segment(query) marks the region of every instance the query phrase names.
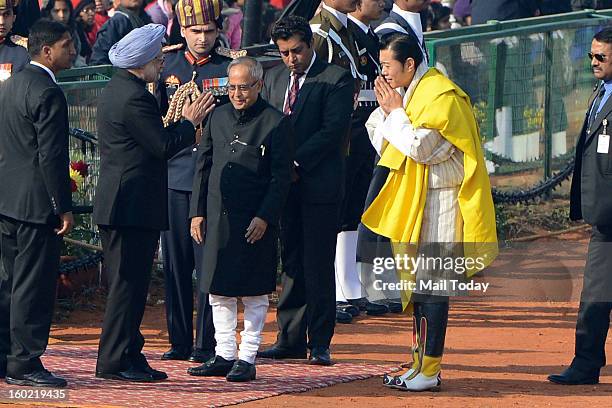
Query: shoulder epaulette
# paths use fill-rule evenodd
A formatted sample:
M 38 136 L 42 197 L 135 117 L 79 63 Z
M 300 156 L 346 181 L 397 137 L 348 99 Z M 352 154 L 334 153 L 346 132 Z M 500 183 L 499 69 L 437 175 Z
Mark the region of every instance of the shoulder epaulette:
M 28 43 L 28 38 L 17 35 L 12 35 L 10 38 L 10 39 L 14 44 L 18 45 L 27 49 Z
M 182 49 L 184 46 L 184 44 L 182 43 L 178 43 L 180 44 L 169 45 L 162 47 L 162 53 L 166 53 Z
M 214 50 L 218 55 L 226 57 L 233 59 L 238 59 L 236 58 L 247 56 L 247 50 L 235 50 L 223 47 L 218 47 Z

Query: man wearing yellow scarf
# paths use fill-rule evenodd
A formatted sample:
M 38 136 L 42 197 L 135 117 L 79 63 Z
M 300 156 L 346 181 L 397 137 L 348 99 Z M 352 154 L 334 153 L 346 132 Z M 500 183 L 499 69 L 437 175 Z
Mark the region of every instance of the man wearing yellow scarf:
M 362 221 L 370 230 L 391 240 L 395 256 L 395 269 L 403 290 L 402 296 L 405 307 L 413 312 L 413 366 L 400 376 L 385 376 L 383 384 L 399 389 L 413 391 L 431 390 L 441 385 L 440 371 L 448 318 L 449 296 L 466 293 L 456 286 L 490 264 L 497 254 L 497 244 L 494 207 L 479 134 L 469 98 L 461 89 L 434 68 L 427 68 L 418 45 L 407 36 L 395 35 L 382 40 L 380 56 L 382 75 L 376 81 L 376 95 L 380 108 L 373 112 L 366 125 L 372 143 L 381 157 L 378 165 L 389 169 L 387 180 L 376 198 L 363 214 Z M 407 257 L 413 261 L 402 264 L 398 261 Z

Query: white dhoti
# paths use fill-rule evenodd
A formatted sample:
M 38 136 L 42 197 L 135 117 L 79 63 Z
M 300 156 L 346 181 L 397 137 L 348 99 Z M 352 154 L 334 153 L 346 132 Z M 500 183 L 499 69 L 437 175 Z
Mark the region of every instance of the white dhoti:
M 253 365 L 262 339 L 261 333 L 263 329 L 269 304 L 268 295 L 240 297 L 244 306 L 244 330 L 240 333 L 241 337 L 241 341 L 238 354 L 237 351 L 236 330 L 237 324 L 237 298 L 210 294 L 209 297 L 213 315 L 213 321 L 215 329 L 216 350 L 216 355 L 222 357 L 227 360 L 234 360 L 237 358 Z

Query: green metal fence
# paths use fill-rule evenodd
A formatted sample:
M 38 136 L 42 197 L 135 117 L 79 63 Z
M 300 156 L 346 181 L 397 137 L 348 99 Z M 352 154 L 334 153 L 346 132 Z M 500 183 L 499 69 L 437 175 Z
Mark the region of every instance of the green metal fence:
M 485 144 L 490 167 L 496 166 L 492 178 L 494 185 L 501 190 L 522 188 L 547 179 L 567 162 L 571 156 L 585 115 L 587 100 L 596 82 L 590 70 L 590 62 L 586 57 L 594 34 L 612 23 L 612 11 L 596 12 L 585 11 L 554 16 L 504 22 L 496 22 L 444 32 L 425 34 L 431 64 L 443 71 L 470 95 Z

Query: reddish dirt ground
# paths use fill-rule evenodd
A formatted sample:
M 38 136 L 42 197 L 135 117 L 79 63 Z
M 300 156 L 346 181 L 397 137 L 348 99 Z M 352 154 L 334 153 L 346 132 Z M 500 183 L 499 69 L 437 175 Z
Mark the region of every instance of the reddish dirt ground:
M 298 394 L 283 395 L 243 404 L 255 407 L 365 406 L 402 407 L 408 406 L 433 407 L 481 406 L 488 407 L 532 406 L 575 407 L 579 406 L 600 407 L 612 406 L 612 367 L 603 368 L 600 385 L 567 387 L 551 384 L 546 381 L 547 374 L 560 372 L 572 359 L 577 302 L 506 302 L 468 299 L 452 304 L 443 367 L 443 387 L 441 392 L 412 394 L 383 388 L 380 378 L 352 382 Z M 332 347 L 333 358 L 348 361 L 405 363 L 407 359 L 411 335 L 411 323 L 407 316 L 390 314 L 383 317 L 362 317 L 349 325 L 338 325 Z M 94 309 L 74 311 L 68 320 L 53 326 L 50 344 L 69 344 L 96 345 L 99 338 L 102 304 Z M 148 307 L 142 328 L 147 341 L 146 348 L 162 350 L 168 348 L 163 305 L 158 304 Z M 274 342 L 276 328 L 274 310 L 270 309 L 264 335 L 264 345 Z M 583 255 L 586 250 L 586 234 L 571 234 L 560 239 L 576 245 L 576 252 Z M 510 265 L 524 272 L 532 268 L 538 273 L 538 266 L 531 261 L 521 265 Z M 576 261 L 575 256 L 568 266 L 578 269 L 583 268 L 584 260 Z M 612 355 L 612 341 L 608 338 L 607 347 L 608 355 Z M 556 246 L 559 239 L 539 242 Z M 527 252 L 523 259 L 530 260 Z

